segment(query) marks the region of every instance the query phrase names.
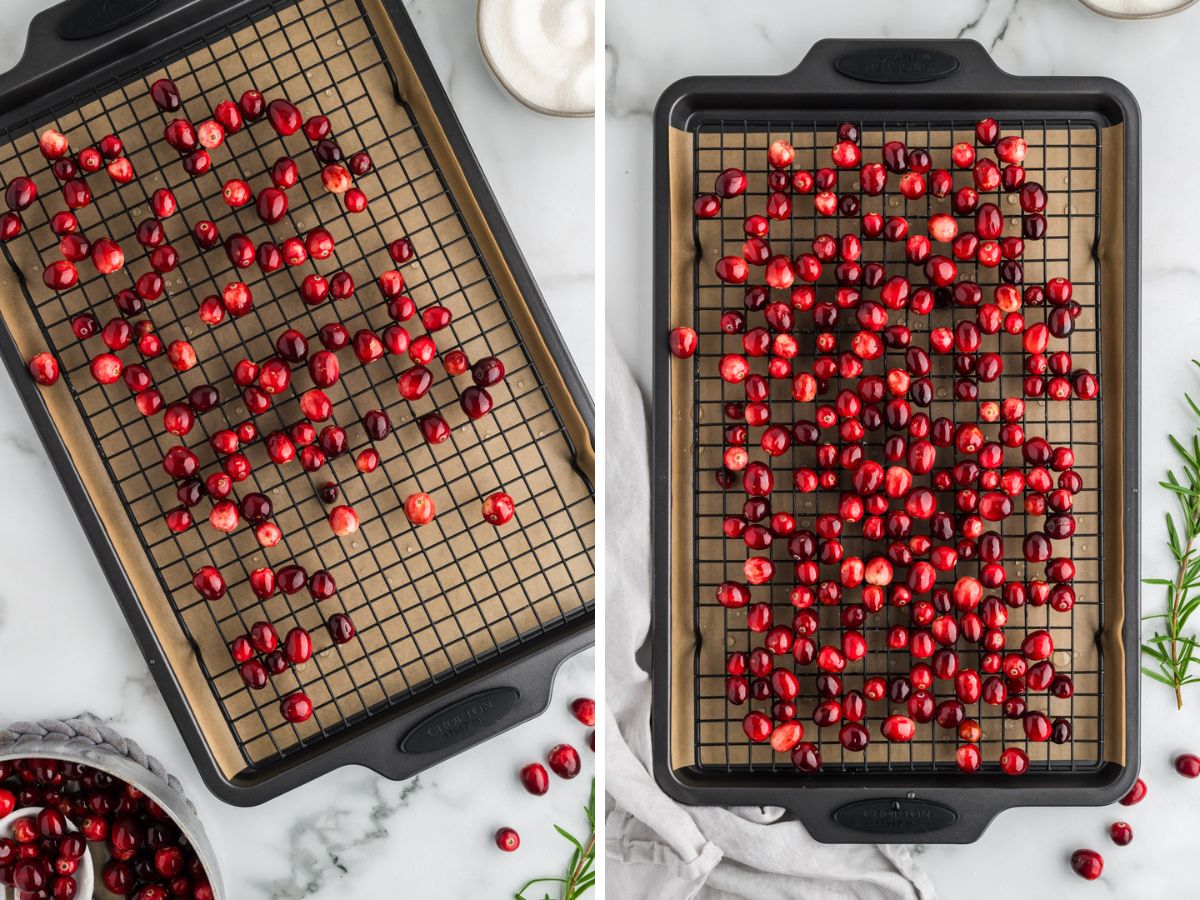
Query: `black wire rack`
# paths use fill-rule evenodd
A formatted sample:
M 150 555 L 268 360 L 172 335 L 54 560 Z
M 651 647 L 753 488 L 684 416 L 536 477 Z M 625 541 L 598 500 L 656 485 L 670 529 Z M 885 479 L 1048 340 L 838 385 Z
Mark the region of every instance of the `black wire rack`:
M 411 109 L 397 98 L 396 80 L 368 14 L 353 0 L 270 3 L 261 14 L 222 26 L 174 54 L 100 85 L 0 135 L 0 176 L 30 175 L 39 186 L 38 202 L 24 213 L 27 230 L 3 251 L 23 282 L 30 313 L 59 362 L 72 399 L 238 747 L 249 768 L 282 759 L 583 616 L 593 607 L 594 515 L 591 487 L 573 466 L 575 449 L 549 389 Z M 458 408 L 459 385 L 439 370 L 430 394 L 411 404 L 400 397 L 394 381 L 412 362 L 389 354 L 366 368 L 341 351 L 342 377 L 329 393 L 335 423 L 346 429 L 350 451 L 314 472 L 270 463 L 262 439 L 301 420 L 298 396 L 311 385 L 304 364 L 294 367 L 292 389 L 255 420 L 260 438 L 242 449 L 254 467 L 249 479 L 235 486 L 234 499 L 256 490 L 271 499 L 283 539 L 264 550 L 244 525 L 228 536 L 207 527 L 208 500 L 193 510 L 199 523 L 180 535 L 166 529 L 163 515 L 179 503 L 160 462 L 167 447 L 184 442 L 200 457 L 202 476 L 220 470 L 208 438 L 249 418 L 231 372 L 240 357 L 261 362 L 273 355 L 275 338 L 288 326 L 305 332 L 315 353 L 319 328 L 331 321 L 380 333 L 391 321 L 373 279 L 394 265 L 386 244 L 402 236 L 412 241 L 417 257 L 401 269 L 418 311 L 436 303 L 451 309 L 454 322 L 434 336 L 440 351 L 461 348 L 471 360 L 498 356 L 508 370 L 491 414 L 473 422 Z M 142 417 L 126 385 L 99 386 L 88 373 L 89 357 L 104 349 L 99 337 L 76 341 L 70 320 L 90 310 L 103 322 L 119 314 L 111 298 L 151 267 L 134 236 L 158 188 L 171 188 L 180 210 L 163 223 L 180 265 L 165 276 L 166 294 L 140 314 L 164 341 L 190 340 L 200 363 L 188 372 L 174 372 L 165 356 L 141 361 L 134 346 L 118 355 L 146 364 L 168 405 L 202 384 L 215 387 L 222 401 L 182 440 L 164 433 L 160 416 Z M 320 166 L 303 131 L 282 139 L 265 119 L 249 124 L 214 151 L 211 172 L 192 179 L 160 134 L 174 114 L 200 123 L 221 100 L 236 99 L 250 88 L 294 102 L 305 116 L 325 115 L 345 156 L 366 149 L 375 167 L 355 182 L 371 198 L 367 212 L 352 215 L 320 186 Z M 87 179 L 95 202 L 76 212 L 83 235 L 114 238 L 128 254 L 125 269 L 105 278 L 83 262 L 78 287 L 57 295 L 42 287 L 40 268 L 59 256 L 47 220 L 64 206 L 49 165 L 37 151 L 37 134 L 48 124 L 69 136 L 73 150 L 119 134 L 138 178 L 118 188 L 102 170 Z M 244 232 L 258 245 L 325 227 L 337 242 L 331 258 L 265 274 L 256 266 L 236 270 L 220 246 L 201 253 L 189 232 L 201 218 L 216 222 L 223 236 Z M 310 662 L 278 676 L 261 692 L 246 689 L 226 645 L 260 619 L 273 623 L 281 635 L 296 624 L 312 632 L 317 651 Z M 267 227 L 249 206 L 234 211 L 220 199 L 224 180 L 243 177 L 256 190 L 268 184 L 268 167 L 285 154 L 302 170 L 282 223 Z M 292 564 L 332 573 L 338 594 L 318 603 L 305 592 L 258 601 L 246 580 L 254 568 Z M 255 298 L 251 314 L 210 327 L 198 319 L 199 301 L 232 281 L 245 281 Z M 349 299 L 306 307 L 297 292 L 304 275 L 349 272 L 357 288 Z M 357 534 L 340 540 L 331 533 L 316 489 L 333 480 L 362 521 Z M 481 522 L 480 502 L 499 489 L 516 501 L 518 521 L 500 530 Z M 218 602 L 202 600 L 191 586 L 192 572 L 209 563 L 220 568 L 230 591 Z M 418 489 L 432 495 L 439 509 L 434 523 L 415 530 L 403 515 L 404 498 Z M 149 98 L 149 85 L 163 75 L 177 82 L 184 109 L 164 116 Z M 284 721 L 277 701 L 299 688 L 309 694 L 316 712 L 301 726 Z M 415 419 L 437 409 L 452 427 L 451 439 L 437 446 L 424 443 Z M 333 645 L 324 627 L 330 613 L 350 614 L 358 632 L 350 643 Z M 372 408 L 387 411 L 394 431 L 372 444 L 360 421 Z M 381 455 L 380 468 L 364 475 L 353 460 L 370 445 Z M 405 324 L 415 339 L 422 331 L 419 315 Z
M 692 125 L 692 174 L 696 192 L 710 191 L 717 174 L 729 167 L 743 168 L 750 180 L 745 195 L 723 201 L 718 217 L 695 220 L 694 320 L 700 340 L 693 367 L 693 550 L 694 608 L 693 735 L 696 766 L 708 773 L 796 772 L 787 756 L 746 740 L 741 719 L 752 708 L 770 714 L 770 700 L 735 705 L 726 698 L 726 655 L 762 646 L 762 636 L 748 631 L 746 610 L 728 610 L 715 601 L 715 588 L 725 580 L 743 581 L 742 563 L 753 552 L 721 531 L 725 517 L 742 516 L 745 497 L 738 480 L 726 490 L 715 479 L 725 447 L 726 403 L 745 401 L 744 390 L 719 378 L 717 362 L 724 353 L 742 353 L 742 334 L 722 335 L 719 319 L 727 309 L 746 313 L 746 329 L 762 323 L 744 305 L 746 287 L 763 281 L 753 266 L 746 286 L 723 284 L 713 274 L 718 257 L 740 253 L 745 215 L 766 213 L 769 144 L 780 138 L 796 147 L 792 171 L 834 168 L 830 155 L 840 122 L 705 118 Z M 1006 718 L 1000 706 L 968 703 L 966 714 L 981 724 L 984 771 L 997 771 L 1001 749 L 1017 745 L 1029 754 L 1031 771 L 1084 771 L 1098 769 L 1104 759 L 1103 661 L 1098 638 L 1105 625 L 1100 575 L 1104 549 L 1100 485 L 1103 457 L 1100 401 L 1026 399 L 1025 434 L 1072 447 L 1084 487 L 1074 498 L 1077 529 L 1072 539 L 1054 542 L 1054 556 L 1067 555 L 1075 561 L 1077 603 L 1067 614 L 1047 606 L 1009 609 L 1007 652 L 1014 649 L 1012 636 L 1047 627 L 1055 638 L 1055 668 L 1075 680 L 1071 699 L 1029 695 L 1029 709 L 1070 720 L 1072 736 L 1063 744 L 1027 741 L 1019 718 Z M 1051 340 L 1050 350 L 1067 350 L 1075 367 L 1091 370 L 1102 380 L 1100 345 L 1101 132 L 1092 120 L 1016 118 L 1001 121 L 1001 134 L 1020 134 L 1028 143 L 1027 180 L 1042 183 L 1049 196 L 1046 239 L 1026 241 L 1018 288 L 1069 276 L 1082 311 L 1069 338 Z M 930 722 L 907 744 L 887 743 L 877 728 L 886 715 L 908 711 L 887 699 L 868 703 L 865 720 L 872 739 L 865 752 L 848 752 L 838 740 L 838 726 L 819 728 L 808 717 L 817 699 L 815 663 L 801 667 L 789 655 L 775 658 L 775 666 L 794 668 L 802 686 L 795 705 L 806 736 L 820 750 L 823 772 L 889 773 L 955 771 L 956 733 Z M 895 139 L 930 152 L 934 168 L 951 171 L 955 189 L 972 183 L 970 171 L 952 166 L 949 151 L 958 141 L 975 145 L 974 120 L 857 121 L 864 162 L 880 161 L 882 144 Z M 838 489 L 802 494 L 791 490 L 793 467 L 816 467 L 814 446 L 796 446 L 774 459 L 757 448 L 757 430 L 750 429 L 749 457 L 769 464 L 775 477 L 773 511 L 791 512 L 800 528 L 811 528 L 815 515 L 837 511 L 839 495 L 850 484 L 845 473 Z M 792 194 L 792 215 L 771 223 L 770 252 L 793 257 L 809 250 L 816 235 L 860 234 L 859 215 L 819 216 L 809 194 Z M 904 676 L 914 661 L 908 650 L 889 650 L 884 639 L 890 626 L 910 624 L 908 609 L 886 606 L 860 629 L 871 649 L 863 660 L 846 664 L 842 689 L 860 689 L 867 678 Z M 1024 396 L 1022 338 L 1001 332 L 984 336 L 980 351 L 1002 355 L 1003 376 L 980 387 L 978 401 Z M 925 234 L 928 217 L 952 210 L 950 197 L 907 200 L 897 192 L 898 176 L 889 173 L 888 188 L 880 197 L 862 196 L 862 211 L 907 216 L 911 234 Z M 953 355 L 933 355 L 933 402 L 921 412 L 956 422 L 978 421 L 977 402 L 955 399 Z M 1009 578 L 1040 578 L 1043 572 L 1022 560 L 1021 539 L 1042 520 L 1022 514 L 988 525 L 1002 535 Z M 838 375 L 813 404 L 792 401 L 789 378 L 771 381 L 771 405 L 777 425 L 812 419 L 816 405 L 830 402 L 845 385 Z M 777 569 L 769 589 L 775 624 L 788 625 L 794 612 L 787 595 L 794 581 L 785 539 L 776 538 L 767 552 Z M 863 239 L 863 260 L 884 262 L 888 277 L 905 274 L 915 286 L 928 281 L 905 257 L 904 242 Z M 938 303 L 930 317 L 892 311 L 889 324 L 907 325 L 921 347 L 929 330 L 968 317 L 952 303 Z M 998 189 L 979 198 L 998 205 L 1006 218 L 1005 235 L 1020 235 L 1021 211 L 1015 194 Z M 958 261 L 958 279 L 978 282 L 987 301 L 1002 272 L 973 262 Z M 816 353 L 813 317 L 798 313 L 793 333 L 800 343 L 797 371 Z M 847 557 L 881 553 L 885 544 L 866 541 L 857 525 L 846 525 L 841 538 Z M 838 642 L 841 606 L 814 606 L 820 617 L 819 645 Z M 889 348 L 880 360 L 866 363 L 865 375 L 903 366 L 904 349 Z M 948 588 L 962 574 L 977 574 L 979 561 L 960 560 L 954 571 L 939 574 L 937 588 Z M 863 440 L 864 458 L 882 461 L 886 424 Z M 836 191 L 858 192 L 858 168 L 838 171 Z M 818 302 L 833 299 L 832 265 L 826 265 L 816 288 Z M 958 641 L 961 666 L 978 670 L 981 650 Z M 954 697 L 953 681 L 934 681 L 936 701 Z M 1005 467 L 1025 468 L 1019 448 L 1005 451 Z M 1047 307 L 1024 307 L 1027 324 L 1043 321 Z M 857 328 L 845 313 L 833 329 L 841 338 Z M 953 491 L 936 491 L 939 509 L 953 509 Z M 821 565 L 821 580 L 837 578 L 837 565 Z M 751 370 L 765 375 L 765 359 L 750 358 Z M 939 450 L 938 469 L 948 454 L 963 458 L 953 447 Z M 932 487 L 931 476 L 914 476 L 914 486 Z M 841 603 L 858 602 L 857 592 L 848 589 Z M 838 442 L 836 431 L 827 431 L 820 442 Z M 928 526 L 916 520 L 912 533 L 928 533 Z M 766 598 L 767 587 L 753 589 L 756 601 Z M 992 441 L 998 426 L 984 426 Z M 963 232 L 974 229 L 957 215 Z

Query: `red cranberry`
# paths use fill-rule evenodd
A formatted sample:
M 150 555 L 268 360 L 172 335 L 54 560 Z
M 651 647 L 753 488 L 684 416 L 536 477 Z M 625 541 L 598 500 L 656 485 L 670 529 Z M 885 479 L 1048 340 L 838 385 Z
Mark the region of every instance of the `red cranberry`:
M 347 536 L 357 531 L 359 526 L 359 520 L 357 515 L 351 507 L 342 505 L 333 508 L 329 515 L 329 523 L 335 535 L 342 537 Z
M 355 629 L 352 621 L 349 616 L 343 613 L 334 613 L 327 622 L 327 628 L 333 641 L 338 644 L 344 644 L 353 638 L 355 634 Z
M 280 707 L 282 716 L 290 723 L 298 724 L 308 720 L 313 715 L 313 706 L 311 700 L 302 692 L 298 691 L 284 698 Z
M 1080 849 L 1073 853 L 1070 860 L 1071 868 L 1081 877 L 1087 880 L 1095 880 L 1099 878 L 1103 869 L 1103 858 L 1098 852 L 1088 849 Z
M 578 753 L 570 744 L 558 744 L 549 751 L 548 762 L 551 769 L 560 777 L 567 779 L 575 778 L 581 770 L 581 761 Z
M 515 514 L 515 503 L 507 493 L 497 492 L 484 499 L 482 506 L 482 513 L 484 520 L 498 527 L 510 521 Z
M 529 793 L 536 795 L 544 795 L 549 789 L 550 784 L 548 774 L 545 768 L 539 763 L 532 763 L 523 767 L 519 773 L 522 784 Z
M 1188 778 L 1195 778 L 1200 776 L 1200 757 L 1193 754 L 1182 754 L 1177 756 L 1174 762 L 1175 769 L 1181 775 Z
M 520 845 L 520 838 L 516 830 L 509 827 L 502 827 L 495 833 L 495 841 L 497 846 L 502 850 L 506 852 L 512 852 L 518 849 Z
M 28 364 L 29 371 L 36 383 L 45 386 L 52 385 L 58 381 L 60 373 L 57 360 L 51 353 L 43 352 L 35 355 Z
M 590 698 L 579 698 L 572 702 L 571 707 L 573 715 L 583 724 L 589 727 L 595 726 L 595 701 Z
M 1111 823 L 1109 831 L 1110 836 L 1114 843 L 1121 847 L 1127 845 L 1133 840 L 1133 830 L 1129 823 L 1122 821 Z

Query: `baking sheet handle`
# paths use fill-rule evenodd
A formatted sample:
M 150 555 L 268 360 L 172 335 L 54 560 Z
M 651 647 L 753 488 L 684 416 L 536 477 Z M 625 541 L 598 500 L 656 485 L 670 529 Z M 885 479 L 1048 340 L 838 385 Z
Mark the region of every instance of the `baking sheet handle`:
M 984 48 L 976 41 L 964 39 L 912 42 L 900 40 L 852 40 L 830 39 L 816 42 L 798 67 L 783 78 L 802 83 L 805 90 L 851 90 L 861 93 L 863 83 L 870 83 L 875 91 L 911 94 L 915 90 L 926 90 L 944 95 L 947 89 L 986 85 L 993 89 L 998 80 L 1007 80 L 1013 77 L 999 68 Z
M 32 103 L 42 110 L 57 90 L 86 74 L 91 74 L 151 44 L 162 41 L 163 37 L 183 39 L 188 31 L 201 27 L 216 14 L 251 6 L 254 0 L 91 0 L 67 0 L 37 14 L 31 22 L 23 55 L 17 65 L 0 75 L 0 93 L 11 110 Z M 163 24 L 164 19 L 170 19 L 169 27 Z

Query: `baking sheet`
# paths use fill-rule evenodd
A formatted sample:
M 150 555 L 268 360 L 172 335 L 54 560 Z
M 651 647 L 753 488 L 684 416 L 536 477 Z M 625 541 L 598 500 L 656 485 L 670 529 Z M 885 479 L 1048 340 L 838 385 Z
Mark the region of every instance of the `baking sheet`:
M 1125 730 L 1123 558 L 1123 361 L 1122 126 L 1021 130 L 1031 146 L 1025 164 L 1031 180 L 1042 180 L 1050 194 L 1049 233 L 1043 242 L 1026 242 L 1026 284 L 1066 274 L 1084 311 L 1068 344 L 1075 364 L 1101 374 L 1101 400 L 1097 404 L 1029 402 L 1026 431 L 1057 442 L 1071 436 L 1085 490 L 1075 498 L 1077 571 L 1078 602 L 1071 618 L 1042 609 L 1010 610 L 1009 634 L 1049 626 L 1056 642 L 1055 665 L 1072 673 L 1077 691 L 1070 702 L 1049 698 L 1048 715 L 1070 715 L 1076 732 L 1070 744 L 1026 744 L 1019 721 L 1005 720 L 999 709 L 980 704 L 983 760 L 994 763 L 1006 739 L 1019 740 L 1030 754 L 1032 770 L 1055 763 L 1098 767 L 1104 761 L 1123 763 Z M 743 239 L 738 215 L 722 225 L 720 219 L 697 222 L 691 205 L 696 194 L 712 188 L 695 180 L 698 168 L 709 182 L 713 173 L 729 166 L 745 168 L 751 180 L 747 195 L 765 196 L 766 148 L 778 137 L 796 146 L 796 170 L 825 167 L 835 129 L 767 129 L 727 118 L 724 134 L 671 128 L 668 142 L 671 208 L 671 323 L 695 327 L 701 339 L 694 359 L 671 362 L 671 649 L 670 758 L 673 769 L 695 768 L 707 772 L 793 770 L 789 761 L 762 745 L 751 745 L 740 728 L 747 706 L 733 707 L 724 699 L 725 653 L 752 648 L 744 611 L 725 611 L 695 586 L 740 577 L 741 546 L 729 554 L 734 565 L 725 573 L 720 522 L 726 501 L 711 479 L 720 463 L 721 423 L 718 412 L 697 422 L 697 401 L 720 401 L 719 380 L 697 378 L 699 365 L 715 365 L 714 355 L 734 349 L 722 343 L 718 322 L 722 306 L 740 308 L 742 287 L 729 286 L 727 303 L 701 301 L 698 322 L 695 277 L 699 271 L 701 296 L 723 293 L 711 269 L 723 246 Z M 918 727 L 919 738 L 907 746 L 874 740 L 859 758 L 865 771 L 955 767 L 953 734 L 931 725 Z M 945 130 L 864 128 L 864 162 L 876 158 L 884 141 L 899 139 L 911 146 L 948 147 L 956 140 L 974 140 L 969 123 L 949 134 Z M 835 729 L 818 729 L 806 722 L 806 740 L 819 740 L 827 768 L 854 767 L 855 755 L 842 752 Z M 868 619 L 877 649 L 886 625 L 906 623 L 907 615 L 889 608 Z M 771 590 L 777 621 L 791 621 L 785 578 Z M 817 233 L 794 216 L 789 227 L 793 254 Z M 846 689 L 861 682 L 862 663 L 847 667 Z M 783 542 L 775 541 L 772 556 L 777 566 L 789 562 Z M 822 614 L 822 630 L 837 629 L 836 607 Z M 863 259 L 879 259 L 879 242 L 865 242 Z M 1019 539 L 1006 541 L 1006 560 L 1020 556 Z M 950 167 L 946 152 L 933 151 L 934 168 Z M 924 233 L 924 221 L 910 214 L 911 233 Z M 788 384 L 773 385 L 773 398 L 788 398 Z M 1005 537 L 1017 533 L 1015 516 L 1005 522 Z M 811 694 L 811 679 L 804 679 L 800 707 Z M 1080 536 L 1105 536 L 1101 549 Z M 845 232 L 833 218 L 822 231 Z M 864 211 L 877 208 L 879 198 L 865 198 Z M 1101 527 L 1098 483 L 1106 499 Z M 740 508 L 740 492 L 733 488 L 730 502 Z M 873 704 L 868 726 L 882 718 Z M 694 675 L 699 671 L 702 688 L 697 698 Z M 782 252 L 777 231 L 772 252 Z M 939 393 L 929 415 L 939 414 Z M 979 278 L 985 290 L 995 277 Z M 1013 379 L 1009 365 L 1002 384 Z
M 305 114 L 326 113 L 344 149 L 370 148 L 376 170 L 361 181 L 372 199 L 369 212 L 347 222 L 336 197 L 309 190 L 318 168 L 301 133 L 286 142 L 302 171 L 308 204 L 291 210 L 296 229 L 325 224 L 338 242 L 337 258 L 359 286 L 356 299 L 306 310 L 294 290 L 309 268 L 280 271 L 256 287 L 257 267 L 234 274 L 218 249 L 200 259 L 179 215 L 167 221 L 168 237 L 184 260 L 168 278 L 168 295 L 148 310 L 165 342 L 187 336 L 203 365 L 179 378 L 162 358 L 150 366 L 165 397 L 207 380 L 232 397 L 231 364 L 246 354 L 262 360 L 285 322 L 342 320 L 350 330 L 389 322 L 372 280 L 392 265 L 385 243 L 403 235 L 414 241 L 418 260 L 402 269 L 419 310 L 438 301 L 454 311 L 453 341 L 474 360 L 494 352 L 509 372 L 492 415 L 471 424 L 459 410 L 448 379 L 437 377 L 431 396 L 454 428 L 451 442 L 426 446 L 392 384 L 407 360 L 377 362 L 369 374 L 343 359 L 343 380 L 330 394 L 355 451 L 364 446 L 360 415 L 383 398 L 396 430 L 378 448 L 384 464 L 369 477 L 357 474 L 351 453 L 311 476 L 280 475 L 259 449 L 248 454 L 257 469 L 240 492 L 258 488 L 271 497 L 286 541 L 264 552 L 246 530 L 220 541 L 206 524 L 173 538 L 161 523 L 161 511 L 177 504 L 157 459 L 171 442 L 144 423 L 124 385 L 96 386 L 87 372 L 88 357 L 70 332 L 70 316 L 95 305 L 102 322 L 116 310 L 105 298 L 130 282 L 125 272 L 54 298 L 41 282 L 39 251 L 25 234 L 7 245 L 20 272 L 0 271 L 0 312 L 25 357 L 49 347 L 61 358 L 64 379 L 43 396 L 220 769 L 228 777 L 396 703 L 581 614 L 593 601 L 594 506 L 590 487 L 593 459 L 586 423 L 572 400 L 383 7 L 372 0 L 363 3 L 392 68 L 390 73 L 361 9 L 352 1 L 302 0 L 111 92 L 51 122 L 78 147 L 112 131 L 121 135 L 136 171 L 148 172 L 162 165 L 183 209 L 201 203 L 205 217 L 262 241 L 268 229 L 244 214 L 235 228 L 212 180 L 201 196 L 157 135 L 164 119 L 148 98 L 147 85 L 165 74 L 176 81 L 196 122 L 216 103 L 252 87 L 296 101 Z M 231 665 L 225 643 L 263 617 L 282 633 L 296 623 L 312 629 L 318 650 L 314 660 L 250 695 Z M 119 200 L 103 172 L 89 178 L 97 203 L 79 213 L 83 230 L 93 238 L 107 232 L 122 243 L 135 274 L 147 268 L 131 235 L 137 221 L 125 210 L 129 191 L 149 193 L 165 184 L 156 174 L 124 187 Z M 292 562 L 333 573 L 339 595 L 318 607 L 303 594 L 258 603 L 245 582 L 236 560 L 249 569 Z M 237 277 L 252 284 L 257 315 L 209 330 L 193 316 L 200 299 Z M 334 475 L 361 518 L 360 532 L 346 541 L 304 526 L 325 519 L 312 490 Z M 51 182 L 32 130 L 0 148 L 0 176 L 35 171 L 44 196 Z M 478 528 L 480 499 L 503 487 L 517 500 L 518 523 L 500 531 Z M 190 588 L 191 572 L 208 561 L 221 567 L 231 590 L 210 606 Z M 318 706 L 313 719 L 298 728 L 281 722 L 275 699 L 300 686 Z M 440 516 L 419 532 L 409 527 L 401 508 L 404 496 L 418 488 L 435 496 Z M 352 614 L 359 637 L 332 649 L 321 623 L 338 609 Z M 187 440 L 211 472 L 212 453 L 198 436 L 226 425 L 213 410 Z M 263 433 L 300 418 L 294 397 L 258 419 Z M 257 187 L 279 146 L 261 146 L 258 168 L 242 173 Z M 221 178 L 232 177 L 221 149 L 213 153 Z

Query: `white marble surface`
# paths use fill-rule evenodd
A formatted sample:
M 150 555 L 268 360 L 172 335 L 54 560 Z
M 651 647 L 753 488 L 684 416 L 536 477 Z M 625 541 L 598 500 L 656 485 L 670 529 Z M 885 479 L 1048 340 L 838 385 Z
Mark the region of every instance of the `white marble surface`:
M 1107 75 L 1125 83 L 1137 97 L 1143 113 L 1143 340 L 1142 395 L 1143 573 L 1164 573 L 1169 565 L 1161 522 L 1167 499 L 1155 484 L 1170 462 L 1166 430 L 1189 427 L 1179 390 L 1188 383 L 1199 390 L 1187 360 L 1198 355 L 1196 337 L 1200 330 L 1200 268 L 1194 232 L 1187 226 L 1200 202 L 1200 180 L 1190 176 L 1200 125 L 1193 86 L 1200 82 L 1200 7 L 1157 22 L 1115 22 L 1094 15 L 1073 0 L 913 0 L 904 4 L 880 0 L 808 9 L 710 0 L 662 0 L 652 6 L 639 0 L 609 0 L 607 12 L 608 80 L 606 150 L 607 317 L 618 344 L 648 393 L 651 354 L 661 352 L 663 335 L 650 335 L 651 245 L 651 109 L 662 90 L 677 78 L 694 74 L 777 73 L 792 69 L 814 40 L 826 37 L 973 37 L 990 50 L 1001 67 L 1018 74 Z M 1151 792 L 1137 808 L 1013 810 L 1001 815 L 978 845 L 929 848 L 921 858 L 945 899 L 1001 900 L 1016 896 L 1141 898 L 1196 895 L 1197 872 L 1194 818 L 1200 787 L 1175 775 L 1170 761 L 1178 751 L 1200 749 L 1200 691 L 1193 689 L 1183 713 L 1175 712 L 1165 687 L 1146 680 L 1143 707 L 1143 772 Z M 1070 872 L 1066 859 L 1080 845 L 1098 848 L 1108 860 L 1102 881 L 1087 885 Z M 1135 840 L 1126 849 L 1113 846 L 1105 833 L 1109 822 L 1122 817 L 1134 824 Z M 1144 592 L 1143 603 L 1156 610 L 1163 601 L 1157 592 Z
M 551 708 L 539 718 L 407 782 L 391 783 L 361 769 L 343 769 L 261 807 L 243 810 L 227 806 L 207 794 L 13 389 L 7 378 L 0 378 L 0 472 L 5 472 L 0 529 L 0 718 L 4 721 L 91 712 L 140 743 L 183 780 L 216 847 L 231 900 L 394 897 L 449 898 L 510 896 L 530 877 L 557 873 L 567 862 L 569 847 L 551 828 L 557 822 L 579 834 L 593 765 L 584 729 L 568 712 L 571 699 L 594 694 L 593 654 L 589 651 L 567 662 L 557 678 Z M 591 120 L 545 120 L 508 99 L 487 75 L 475 42 L 474 5 L 470 0 L 405 0 L 478 155 L 589 386 L 593 385 L 593 134 Z M 584 772 L 571 783 L 555 779 L 549 795 L 538 799 L 525 793 L 516 778 L 517 769 L 564 739 L 577 744 L 584 759 Z M 11 66 L 20 54 L 28 21 L 46 0 L 6 0 L 0 30 L 0 70 Z M 501 854 L 491 839 L 502 823 L 519 828 L 523 846 L 514 854 Z

